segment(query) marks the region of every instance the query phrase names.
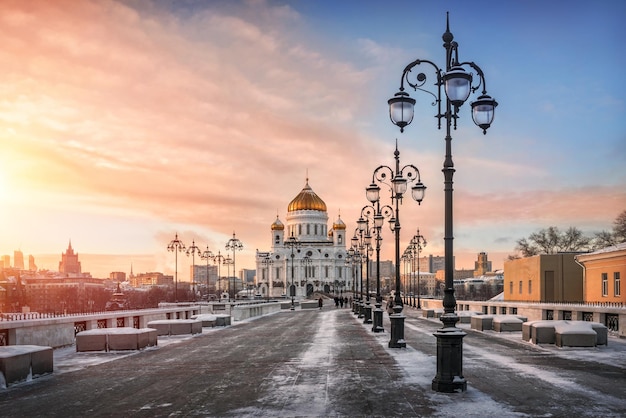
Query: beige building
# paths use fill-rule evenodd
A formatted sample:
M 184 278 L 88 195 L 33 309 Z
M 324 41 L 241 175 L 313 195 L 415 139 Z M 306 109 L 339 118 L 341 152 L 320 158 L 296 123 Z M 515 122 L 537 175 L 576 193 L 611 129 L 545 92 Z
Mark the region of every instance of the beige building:
M 551 302 L 579 302 L 583 300 L 583 268 L 575 262 L 576 253 L 560 253 L 556 254 L 542 255 L 506 261 L 504 265 L 504 301 Z

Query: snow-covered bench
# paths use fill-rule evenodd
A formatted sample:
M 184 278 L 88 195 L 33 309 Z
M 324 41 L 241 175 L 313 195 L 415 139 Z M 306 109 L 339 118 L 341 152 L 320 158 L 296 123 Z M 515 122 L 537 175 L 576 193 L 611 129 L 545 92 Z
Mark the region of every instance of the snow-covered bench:
M 97 351 L 138 350 L 150 346 L 157 346 L 157 330 L 150 328 L 145 328 L 139 329 L 128 327 L 120 327 L 118 328 L 110 328 L 94 329 L 80 332 L 76 334 L 76 352 Z
M 192 319 L 199 320 L 202 322 L 202 327 L 215 327 L 216 325 L 217 320 L 217 316 L 213 314 L 200 314 L 198 315 L 194 315 L 190 318 Z
M 608 329 L 605 325 L 596 322 L 557 320 L 543 320 L 541 321 L 532 321 L 523 325 L 522 339 L 525 341 L 531 341 L 535 344 L 552 344 L 572 346 L 589 346 L 590 337 L 582 337 L 582 335 L 591 335 L 590 329 L 594 332 L 595 338 L 594 345 L 608 345 Z M 557 344 L 557 326 L 560 331 L 561 337 Z M 577 334 L 581 334 L 580 339 L 573 336 Z M 569 344 L 580 343 L 585 345 L 571 345 Z M 563 339 L 563 335 L 569 335 Z
M 231 316 L 229 315 L 223 314 L 214 315 L 216 316 L 216 326 L 226 326 L 231 325 Z
M 522 324 L 526 321 L 518 316 L 512 315 L 497 315 L 493 317 L 493 327 L 494 331 L 499 332 L 509 332 L 522 331 Z
M 489 330 L 493 330 L 493 315 L 473 315 L 470 321 L 471 325 L 471 329 L 475 329 L 480 331 Z
M 193 319 L 173 319 L 169 320 L 157 320 L 148 322 L 147 326 L 157 330 L 157 336 L 170 335 L 197 334 L 202 333 L 202 321 Z
M 554 325 L 555 335 L 555 344 L 560 347 L 566 346 L 573 347 L 596 347 L 597 334 L 593 329 L 590 323 L 583 321 L 560 321 Z
M 467 324 L 471 323 L 471 319 L 475 316 L 483 315 L 482 314 L 482 313 L 474 311 L 457 311 L 457 315 L 459 318 L 459 323 L 467 323 Z
M 53 372 L 53 347 L 32 345 L 10 345 L 8 346 L 0 346 L 0 388 L 5 388 L 10 385 L 46 374 Z

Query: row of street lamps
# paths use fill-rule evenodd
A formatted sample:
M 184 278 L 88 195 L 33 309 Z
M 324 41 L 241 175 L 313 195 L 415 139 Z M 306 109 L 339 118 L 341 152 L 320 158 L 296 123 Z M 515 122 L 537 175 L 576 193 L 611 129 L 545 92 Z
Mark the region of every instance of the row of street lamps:
M 446 127 L 445 146 L 445 158 L 442 171 L 444 175 L 444 216 L 445 277 L 442 321 L 443 325 L 435 334 L 437 341 L 437 373 L 432 382 L 432 389 L 441 392 L 466 391 L 466 382 L 462 372 L 462 339 L 466 334 L 456 326 L 458 319 L 454 294 L 453 217 L 453 175 L 455 171 L 451 151 L 451 129 L 455 129 L 460 108 L 472 93 L 482 87 L 482 94 L 471 104 L 473 120 L 485 133 L 492 123 L 497 102 L 487 94 L 484 73 L 474 62 L 460 62 L 458 58 L 458 45 L 449 29 L 449 20 L 447 16 L 446 31 L 442 37 L 446 54 L 445 69 L 440 69 L 433 61 L 417 59 L 406 66 L 401 77 L 400 91 L 388 101 L 391 121 L 403 131 L 413 121 L 415 100 L 404 91 L 404 84 L 433 96 L 438 109 L 437 117 L 439 130 L 443 119 Z M 375 238 L 377 266 L 376 273 L 377 293 L 372 332 L 383 331 L 380 289 L 379 257 L 382 225 L 387 218 L 395 239 L 395 293 L 393 299 L 393 314 L 390 314 L 391 336 L 388 346 L 392 348 L 405 348 L 403 302 L 401 295 L 400 256 L 400 233 L 401 229 L 399 205 L 411 182 L 411 197 L 420 204 L 424 197 L 426 186 L 421 182 L 418 168 L 411 164 L 401 167 L 397 140 L 394 154 L 395 168 L 384 165 L 377 167 L 374 171 L 371 184 L 366 188 L 366 197 L 371 204 L 362 209 L 349 253 L 348 260 L 360 271 L 362 261 L 366 261 L 369 268 L 369 256 L 372 249 L 372 238 Z M 402 258 L 417 262 L 417 291 L 413 290 L 412 299 L 405 299 L 409 305 L 421 309 L 419 255 L 426 242 L 418 228 Z M 366 300 L 363 300 L 362 278 L 360 285 L 360 298 L 356 292 L 356 271 L 353 271 L 354 285 L 354 312 L 369 319 L 366 308 L 369 304 L 369 271 L 367 277 Z M 436 78 L 436 94 L 424 88 L 427 78 L 426 73 L 418 72 L 412 82 L 410 78 L 413 68 L 423 64 L 433 67 Z M 381 207 L 380 184 L 389 188 L 391 203 Z M 464 66 L 476 71 L 479 80 L 474 84 L 473 75 L 465 71 Z M 412 265 L 412 277 L 416 270 Z
M 445 54 L 445 67 L 440 68 L 433 61 L 418 59 L 408 64 L 402 72 L 400 90 L 392 99 L 388 100 L 391 121 L 403 131 L 413 121 L 415 101 L 404 90 L 404 82 L 413 89 L 428 93 L 434 97 L 437 110 L 438 129 L 441 129 L 441 122 L 445 120 L 445 158 L 442 171 L 444 175 L 444 231 L 445 283 L 443 303 L 444 312 L 441 318 L 443 325 L 435 334 L 437 341 L 437 373 L 432 382 L 432 389 L 439 392 L 466 391 L 466 384 L 462 369 L 462 344 L 465 333 L 457 327 L 458 317 L 455 312 L 456 302 L 454 294 L 453 209 L 453 176 L 455 171 L 451 149 L 451 130 L 456 128 L 460 108 L 467 100 L 470 94 L 482 88 L 481 95 L 470 104 L 474 123 L 486 133 L 493 120 L 497 102 L 487 94 L 486 83 L 482 69 L 472 61 L 459 61 L 458 45 L 449 29 L 449 16 L 446 20 L 446 30 L 442 37 Z M 404 331 L 400 293 L 399 262 L 399 237 L 398 202 L 402 197 L 402 193 L 398 193 L 394 189 L 392 196 L 396 206 L 396 292 L 394 305 L 400 304 L 392 318 L 392 335 L 389 347 L 405 347 L 402 337 Z M 436 91 L 434 93 L 424 87 L 428 77 L 424 72 L 412 72 L 422 64 L 434 69 Z M 478 81 L 475 82 L 473 75 L 465 71 L 465 68 L 476 71 Z M 369 198 L 370 189 L 377 192 L 376 188 L 371 186 L 367 188 L 368 198 L 371 202 L 376 201 Z M 396 145 L 396 167 L 399 167 L 398 154 Z M 391 173 L 393 187 L 396 185 L 394 173 Z M 442 96 L 442 88 L 446 94 Z
M 235 257 L 237 251 L 243 250 L 243 244 L 236 236 L 234 231 L 233 235 L 225 245 L 225 250 L 233 252 L 233 257 L 222 255 L 220 250 L 216 255 L 208 247 L 203 251 L 195 244 L 195 240 L 192 241 L 192 245 L 188 247 L 178 238 L 177 232 L 175 238 L 167 245 L 167 250 L 175 253 L 175 287 L 174 296 L 175 302 L 178 302 L 178 280 L 177 257 L 178 252 L 185 252 L 187 256 L 192 256 L 192 275 L 191 279 L 194 298 L 196 293 L 195 288 L 196 283 L 195 276 L 195 255 L 197 254 L 201 259 L 206 260 L 206 267 L 207 289 L 209 288 L 209 260 L 218 266 L 218 288 L 221 274 L 220 267 L 222 264 L 228 266 L 228 287 L 229 299 L 231 294 L 230 279 L 230 265 L 233 264 L 233 275 L 236 271 Z M 234 293 L 236 299 L 236 282 L 233 277 Z

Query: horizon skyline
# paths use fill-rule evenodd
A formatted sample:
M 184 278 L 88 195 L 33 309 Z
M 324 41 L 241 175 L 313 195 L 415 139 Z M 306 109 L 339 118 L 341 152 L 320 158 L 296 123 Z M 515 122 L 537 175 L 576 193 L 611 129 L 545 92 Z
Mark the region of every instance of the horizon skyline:
M 401 164 L 416 164 L 427 189 L 422 205 L 405 198 L 400 210 L 402 250 L 418 228 L 427 241 L 426 253 L 444 255 L 444 181 L 442 173 L 445 129 L 438 131 L 432 95 L 406 89 L 416 102 L 414 121 L 402 132 L 390 122 L 387 102 L 398 90 L 403 68 L 418 58 L 442 66 L 446 55 L 441 43 L 449 11 L 449 28 L 459 46 L 459 60 L 475 62 L 484 72 L 489 95 L 499 102 L 493 123 L 486 135 L 472 122 L 469 101 L 461 107 L 452 145 L 454 164 L 454 253 L 457 268 L 472 266 L 477 253 L 486 252 L 496 269 L 514 251 L 515 241 L 547 227 L 577 227 L 587 235 L 611 229 L 613 221 L 626 207 L 626 81 L 606 75 L 626 66 L 620 43 L 626 33 L 621 17 L 626 15 L 626 1 L 606 0 L 590 5 L 583 0 L 497 2 L 492 0 L 438 2 L 434 0 L 312 2 L 273 0 L 202 1 L 60 0 L 53 2 L 27 0 L 4 2 L 0 22 L 4 41 L 0 53 L 0 94 L 0 254 L 11 254 L 17 247 L 31 254 L 62 254 L 70 239 L 79 254 L 110 255 L 139 254 L 145 267 L 174 275 L 175 257 L 166 248 L 177 232 L 183 242 L 227 254 L 224 247 L 234 231 L 245 247 L 236 257 L 236 268 L 254 268 L 254 253 L 271 247 L 270 226 L 278 216 L 284 223 L 288 205 L 309 179 L 311 188 L 328 204 L 329 225 L 341 215 L 350 237 L 362 207 L 368 204 L 364 192 L 377 165 L 393 165 L 394 141 L 398 141 Z M 381 259 L 393 259 L 393 237 L 385 224 Z M 191 257 L 178 254 L 178 280 L 188 280 Z M 429 87 L 435 73 L 428 73 Z

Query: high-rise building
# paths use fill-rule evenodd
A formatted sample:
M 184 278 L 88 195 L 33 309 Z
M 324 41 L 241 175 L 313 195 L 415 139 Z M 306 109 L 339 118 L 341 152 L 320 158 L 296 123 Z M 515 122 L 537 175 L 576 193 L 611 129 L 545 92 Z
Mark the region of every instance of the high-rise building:
M 31 271 L 35 272 L 37 271 L 37 267 L 35 263 L 35 259 L 33 255 L 29 255 L 28 258 L 29 261 L 28 262 L 29 267 L 28 270 Z
M 59 264 L 59 272 L 67 274 L 81 274 L 81 264 L 78 260 L 78 253 L 75 254 L 70 241 L 66 252 L 62 254 L 62 259 Z
M 14 266 L 12 266 L 16 269 L 23 270 L 24 268 L 24 259 L 22 251 L 18 250 L 14 250 Z

